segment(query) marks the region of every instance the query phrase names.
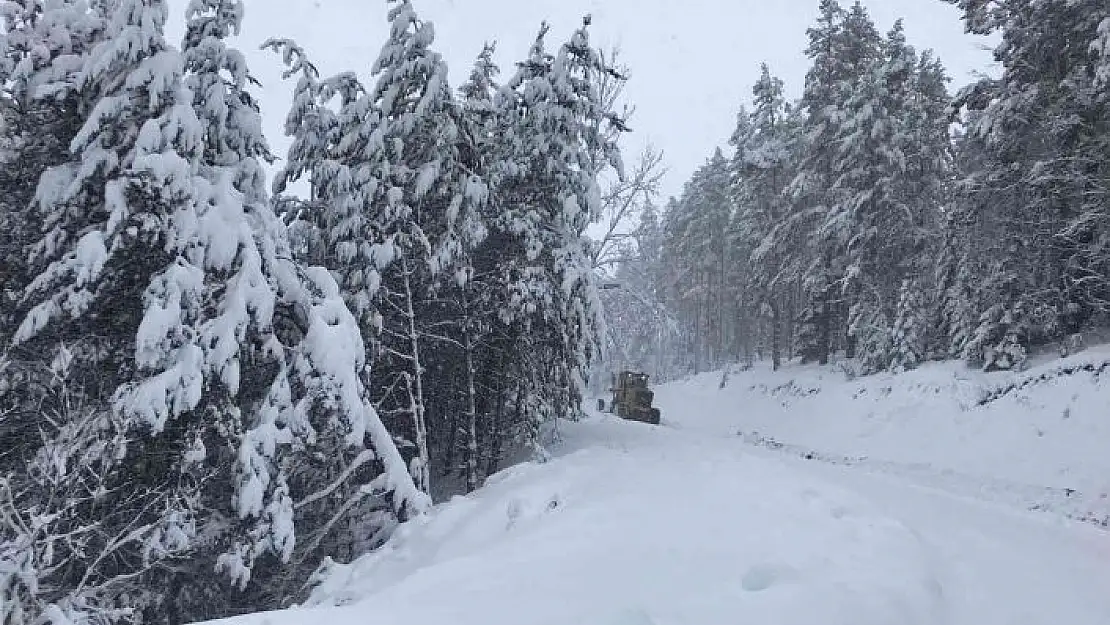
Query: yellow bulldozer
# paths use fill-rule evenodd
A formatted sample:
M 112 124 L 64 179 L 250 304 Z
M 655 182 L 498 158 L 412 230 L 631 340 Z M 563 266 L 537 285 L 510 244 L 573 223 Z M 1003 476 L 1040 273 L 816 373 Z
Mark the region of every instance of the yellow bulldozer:
M 660 424 L 660 410 L 651 406 L 655 394 L 648 387 L 648 374 L 626 371 L 622 371 L 613 375 L 610 391 L 613 395 L 608 407 L 610 412 L 624 419 L 633 420 L 656 425 Z M 599 409 L 605 410 L 604 400 L 599 400 Z

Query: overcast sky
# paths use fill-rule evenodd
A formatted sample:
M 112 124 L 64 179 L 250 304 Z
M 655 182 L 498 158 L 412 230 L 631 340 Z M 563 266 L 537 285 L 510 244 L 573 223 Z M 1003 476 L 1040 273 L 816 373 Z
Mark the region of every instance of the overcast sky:
M 420 18 L 434 23 L 438 50 L 447 60 L 454 86 L 466 77 L 473 59 L 485 40 L 496 40 L 504 74 L 510 72 L 514 61 L 524 57 L 542 19 L 552 23 L 549 45 L 553 51 L 588 13 L 593 14 L 592 40 L 601 47 L 619 45 L 632 76 L 625 95 L 637 108 L 625 149 L 630 158 L 649 142 L 665 152 L 668 169 L 664 194 L 677 194 L 693 170 L 718 146 L 724 146 L 733 128 L 738 107 L 748 100 L 761 63 L 766 61 L 785 82 L 790 96 L 798 96 L 807 66 L 805 29 L 815 21 L 818 0 L 412 0 Z M 293 84 L 280 81 L 280 58 L 256 49 L 269 36 L 293 38 L 306 48 L 324 73 L 353 70 L 365 76 L 387 32 L 385 0 L 247 0 L 244 33 L 236 43 L 248 54 L 253 72 L 266 88 L 261 97 L 268 136 L 275 153 L 282 157 L 289 142 L 281 134 Z M 993 72 L 985 40 L 964 34 L 957 10 L 941 0 L 864 0 L 882 33 L 899 17 L 905 17 L 907 37 L 918 49 L 934 48 L 948 68 L 955 88 L 971 81 L 977 72 Z M 170 0 L 174 21 L 168 34 L 179 43 L 185 0 Z

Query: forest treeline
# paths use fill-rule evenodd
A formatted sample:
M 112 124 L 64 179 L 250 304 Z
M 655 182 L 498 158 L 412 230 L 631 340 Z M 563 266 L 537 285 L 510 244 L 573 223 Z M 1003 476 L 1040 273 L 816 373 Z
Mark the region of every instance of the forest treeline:
M 384 2 L 390 30 L 379 55 L 354 71 L 324 76 L 294 41 L 274 38 L 264 44 L 284 66 L 294 96 L 284 126 L 293 144 L 280 161 L 268 148 L 246 56 L 228 44 L 245 19 L 242 0 L 191 0 L 180 45 L 165 40 L 166 0 L 13 0 L 0 3 L 4 29 L 0 44 L 0 290 L 0 624 L 184 623 L 283 606 L 302 599 L 321 568 L 380 546 L 398 524 L 427 510 L 433 498 L 474 490 L 506 461 L 544 452 L 543 429 L 558 418 L 577 418 L 590 368 L 599 358 L 603 325 L 587 228 L 603 211 L 599 176 L 621 179 L 617 140 L 626 128 L 614 95 L 626 78 L 589 40 L 589 20 L 556 44 L 546 25 L 503 78 L 487 45 L 460 86 L 451 84 L 430 23 L 420 20 L 409 0 Z M 279 168 L 268 189 L 268 164 Z
M 718 150 L 694 174 L 678 197 L 643 211 L 615 271 L 624 288 L 605 292 L 619 356 L 629 365 L 666 378 L 763 356 L 777 365 L 788 359 L 824 363 L 838 357 L 856 373 L 910 369 L 927 360 L 957 358 L 987 369 L 1021 368 L 1031 351 L 1048 346 L 1076 349 L 1084 332 L 1110 323 L 1110 5 L 1102 1 L 958 0 L 968 32 L 1000 38 L 995 54 L 1001 73 L 950 94 L 944 68 L 935 54 L 909 45 L 900 21 L 882 34 L 859 2 L 849 6 L 822 0 L 818 21 L 807 31 L 809 67 L 800 99 L 789 101 L 782 83 L 765 64 L 729 141 L 730 154 Z

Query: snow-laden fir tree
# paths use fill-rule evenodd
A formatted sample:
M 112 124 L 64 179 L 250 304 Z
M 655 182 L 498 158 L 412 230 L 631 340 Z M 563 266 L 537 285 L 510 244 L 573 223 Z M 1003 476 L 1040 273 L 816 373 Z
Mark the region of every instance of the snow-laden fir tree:
M 433 25 L 419 20 L 408 1 L 398 2 L 390 9 L 390 35 L 371 71 L 376 83 L 366 96 L 368 108 L 379 116 L 375 125 L 359 129 L 352 145 L 366 145 L 367 158 L 355 170 L 355 178 L 369 183 L 359 196 L 364 218 L 371 230 L 363 240 L 374 248 L 372 260 L 381 277 L 373 296 L 380 322 L 381 371 L 387 373 L 374 382 L 376 388 L 391 390 L 377 400 L 384 409 L 411 421 L 411 439 L 416 448 L 412 472 L 424 489 L 430 488 L 430 458 L 428 446 L 426 360 L 428 331 L 422 327 L 421 303 L 429 298 L 436 274 L 450 270 L 463 247 L 458 227 L 461 220 L 471 229 L 477 204 L 485 199 L 485 185 L 481 179 L 470 175 L 461 161 L 459 115 L 447 78 L 446 64 L 431 47 L 434 41 Z M 480 238 L 483 233 L 469 230 L 465 234 Z
M 898 372 L 912 369 L 924 362 L 927 356 L 929 312 L 929 308 L 924 298 L 920 284 L 913 279 L 907 278 L 902 283 L 891 329 L 890 346 L 890 361 L 884 366 Z
M 80 127 L 80 102 L 72 85 L 81 63 L 81 56 L 99 35 L 104 20 L 84 1 L 48 3 L 38 0 L 6 3 L 2 6 L 3 32 L 0 36 L 0 82 L 4 87 L 0 99 L 0 186 L 3 190 L 0 214 L 0 300 L 3 310 L 0 314 L 0 342 L 13 333 L 15 305 L 28 277 L 24 248 L 37 234 L 26 226 L 32 223 L 24 214 L 30 204 L 40 175 L 48 168 L 66 159 L 69 141 Z
M 280 410 L 297 419 L 285 426 L 294 434 L 293 447 L 303 449 L 281 467 L 287 475 L 257 477 L 258 482 L 288 482 L 290 491 L 301 496 L 294 520 L 302 536 L 291 557 L 297 565 L 286 577 L 288 586 L 283 595 L 272 579 L 264 583 L 270 600 L 281 600 L 298 591 L 307 573 L 326 555 L 351 554 L 352 545 L 372 546 L 383 539 L 395 522 L 422 508 L 427 498 L 414 491 L 388 432 L 368 403 L 369 397 L 353 373 L 362 371 L 365 356 L 356 349 L 345 349 L 346 360 L 308 350 L 335 348 L 326 344 L 314 347 L 305 342 L 312 338 L 314 324 L 337 324 L 348 334 L 335 337 L 358 346 L 361 338 L 336 298 L 336 285 L 316 269 L 306 270 L 295 264 L 279 223 L 269 205 L 261 161 L 271 159 L 262 134 L 258 108 L 246 88 L 252 82 L 241 52 L 225 47 L 224 38 L 239 31 L 244 7 L 239 0 L 195 0 L 190 4 L 188 28 L 184 45 L 188 85 L 207 137 L 200 175 L 216 181 L 233 198 L 222 221 L 245 220 L 261 256 L 260 274 L 236 276 L 236 281 L 249 277 L 256 284 L 265 278 L 278 298 L 277 311 L 285 314 L 287 334 L 275 334 L 284 343 L 286 360 L 264 401 L 281 427 Z M 240 482 L 249 485 L 255 478 L 259 455 L 268 453 L 270 432 L 275 426 L 268 415 L 251 422 L 240 448 Z M 350 535 L 348 518 L 358 511 L 357 535 Z M 298 405 L 280 406 L 290 389 Z M 245 233 L 239 249 L 250 250 L 250 242 Z M 266 368 L 257 367 L 256 374 L 273 375 Z M 222 561 L 234 564 L 235 554 Z M 247 553 L 258 548 L 247 544 Z
M 893 335 L 898 306 L 906 279 L 921 280 L 933 264 L 925 259 L 939 230 L 941 197 L 937 187 L 944 184 L 948 169 L 946 119 L 936 112 L 944 107 L 943 73 L 934 76 L 935 67 L 920 64 L 918 55 L 905 41 L 902 25 L 898 21 L 883 45 L 883 55 L 859 81 L 857 92 L 847 101 L 833 189 L 842 198 L 826 216 L 829 230 L 836 224 L 846 229 L 844 255 L 846 272 L 841 291 L 849 305 L 849 331 L 865 372 L 889 368 L 896 349 Z M 939 81 L 939 94 L 924 91 L 920 77 L 930 81 L 925 87 L 934 88 Z
M 138 445 L 127 445 L 133 417 L 125 407 L 113 411 L 113 393 L 127 382 L 127 344 L 135 341 L 113 325 L 138 327 L 134 306 L 143 288 L 128 275 L 105 271 L 110 249 L 119 258 L 128 241 L 108 240 L 121 230 L 122 218 L 112 220 L 110 233 L 102 226 L 128 205 L 123 180 L 108 188 L 107 183 L 121 169 L 138 163 L 150 181 L 155 174 L 149 148 L 136 160 L 133 149 L 143 118 L 111 128 L 112 122 L 126 116 L 132 100 L 153 118 L 175 115 L 167 104 L 180 84 L 180 63 L 167 62 L 158 27 L 166 15 L 164 6 L 128 5 L 109 23 L 106 34 L 70 75 L 83 106 L 94 105 L 69 147 L 74 156 L 44 172 L 25 222 L 42 226 L 28 264 L 39 272 L 25 291 L 13 342 L 48 356 L 41 375 L 54 374 L 58 382 L 26 385 L 56 402 L 43 407 L 53 422 L 34 456 L 41 467 L 13 477 L 4 490 L 11 506 L 24 514 L 46 514 L 47 523 L 18 519 L 8 520 L 3 548 L 7 561 L 22 561 L 32 579 L 20 579 L 22 608 L 32 618 L 56 619 L 65 614 L 90 610 L 117 617 L 116 610 L 156 601 L 148 592 L 133 598 L 132 605 L 116 604 L 115 597 L 135 589 L 127 577 L 166 556 L 185 551 L 195 531 L 194 502 L 172 482 L 166 487 L 145 478 L 143 465 L 134 477 Z M 115 69 L 126 77 L 129 62 L 146 68 L 149 82 L 134 80 L 134 94 L 108 94 L 101 77 Z M 49 8 L 41 19 L 64 32 L 74 18 L 71 4 Z M 106 129 L 132 144 L 129 162 L 95 137 Z M 72 534 L 83 538 L 58 554 L 52 542 L 55 534 Z M 135 175 L 135 202 L 154 186 Z M 131 59 L 114 53 L 110 37 L 124 50 L 134 49 Z M 84 490 L 68 476 L 80 476 L 93 486 Z M 60 65 L 42 73 L 59 73 L 68 56 L 55 57 Z M 164 180 L 180 172 L 167 167 L 158 172 Z M 144 137 L 149 146 L 159 126 L 153 125 Z M 138 239 L 138 225 L 122 236 Z M 104 498 L 85 494 L 103 490 Z M 13 587 L 10 576 L 0 586 Z M 102 302 L 110 304 L 101 311 L 94 310 Z M 186 186 L 179 176 L 177 189 Z
M 594 86 L 597 72 L 612 72 L 588 40 L 589 18 L 553 56 L 544 49 L 547 24 L 542 27 L 527 59 L 519 64 L 516 74 L 499 89 L 495 102 L 501 118 L 501 132 L 505 147 L 491 180 L 491 194 L 500 211 L 489 227 L 521 253 L 503 266 L 510 276 L 509 298 L 500 314 L 503 323 L 515 327 L 521 361 L 520 388 L 516 401 L 529 425 L 524 435 L 533 444 L 538 443 L 538 424 L 552 419 L 577 417 L 591 363 L 597 357 L 605 329 L 585 230 L 600 212 L 599 166 L 611 166 L 621 171 L 619 153 L 609 129 L 622 127 L 620 120 L 605 111 Z
M 937 289 L 937 298 L 933 327 L 933 348 L 938 357 L 963 358 L 965 348 L 970 338 L 969 333 L 976 325 L 978 304 L 975 299 L 976 292 L 971 264 L 966 257 L 967 251 L 966 239 L 971 233 L 958 206 L 954 206 L 944 220 L 942 231 L 943 241 L 937 261 L 935 285 Z M 960 151 L 957 147 L 957 157 Z
M 341 277 L 341 290 L 360 316 L 374 361 L 373 392 L 394 430 L 404 435 L 417 479 L 431 478 L 430 464 L 447 474 L 457 471 L 471 489 L 515 444 L 536 444 L 540 423 L 577 413 L 587 363 L 596 353 L 600 321 L 585 228 L 596 215 L 598 166 L 617 159 L 613 139 L 624 125 L 604 107 L 592 86 L 601 71 L 618 76 L 589 44 L 583 28 L 556 56 L 545 52 L 540 41 L 509 83 L 497 86 L 491 45 L 480 55 L 458 101 L 447 90 L 442 60 L 432 49 L 432 26 L 417 19 L 407 1 L 390 9 L 391 36 L 374 68 L 375 88 L 365 90 L 350 73 L 323 80 L 291 41 L 271 41 L 301 78 L 286 128 L 296 147 L 276 184 L 280 193 L 301 176 L 311 179 L 311 200 L 281 199 L 297 211 L 298 253 L 325 264 Z M 424 445 L 416 433 L 427 431 Z
M 719 367 L 738 353 L 732 349 L 732 328 L 728 321 L 729 316 L 735 313 L 732 304 L 737 300 L 735 291 L 743 289 L 742 284 L 730 284 L 729 278 L 733 263 L 733 238 L 730 227 L 733 219 L 728 162 L 721 151 L 717 148 L 706 164 L 700 177 L 694 176 L 688 193 L 683 198 L 695 207 L 690 211 L 694 218 L 687 228 L 688 245 L 694 280 L 687 285 L 694 295 L 701 299 L 704 307 L 696 332 L 704 342 L 704 365 L 711 369 Z
M 30 260 L 39 273 L 25 290 L 26 312 L 13 341 L 43 354 L 62 390 L 27 482 L 5 491 L 22 511 L 37 510 L 45 524 L 24 518 L 11 527 L 28 527 L 2 546 L 38 573 L 37 585 L 22 579 L 25 610 L 57 623 L 63 617 L 178 622 L 201 619 L 257 607 L 241 594 L 214 591 L 206 573 L 214 567 L 244 589 L 261 559 L 270 575 L 295 559 L 302 571 L 320 561 L 320 541 L 355 504 L 376 501 L 378 532 L 426 506 L 359 381 L 365 359 L 357 326 L 326 271 L 297 267 L 261 184 L 265 146 L 256 109 L 244 89 L 249 78 L 241 55 L 223 45 L 243 17 L 239 1 L 192 1 L 183 55 L 165 42 L 166 4 L 156 0 L 120 0 L 113 5 L 104 38 L 83 58 L 76 86 L 90 108 L 70 148 L 71 158 L 43 174 L 31 209 L 43 231 Z M 333 470 L 302 479 L 304 464 L 322 455 Z
M 95 42 L 104 26 L 103 13 L 93 12 L 85 1 L 56 3 L 48 8 L 40 1 L 3 4 L 3 33 L 0 37 L 0 84 L 5 85 L 0 95 L 0 190 L 0 306 L 0 349 L 5 350 L 0 361 L 0 400 L 11 403 L 30 399 L 30 394 L 19 394 L 30 385 L 30 370 L 35 368 L 38 354 L 10 348 L 9 341 L 19 321 L 18 301 L 32 276 L 28 273 L 26 248 L 38 237 L 37 221 L 28 214 L 39 178 L 46 170 L 67 160 L 69 142 L 80 129 L 83 103 L 75 86 L 83 55 Z M 0 426 L 0 438 L 10 443 L 2 457 L 12 461 L 12 467 L 0 464 L 0 474 L 20 466 L 29 446 L 38 445 L 38 426 L 34 419 L 15 419 L 13 415 Z
M 679 355 L 680 323 L 663 303 L 659 287 L 664 269 L 661 263 L 661 255 L 664 239 L 659 212 L 649 200 L 640 213 L 639 221 L 629 240 L 620 249 L 621 260 L 614 275 L 616 287 L 602 290 L 601 298 L 605 308 L 608 333 L 607 364 L 614 370 L 633 370 L 648 373 L 656 383 L 672 379 L 685 372 L 672 360 Z
M 1096 0 L 1061 3 L 1018 0 L 999 4 L 952 0 L 963 9 L 968 30 L 980 34 L 999 33 L 1002 37 L 994 55 L 1004 68 L 1000 79 L 983 81 L 965 90 L 956 104 L 967 111 L 980 111 L 968 131 L 988 157 L 966 173 L 961 201 L 980 236 L 966 243 L 979 250 L 978 288 L 981 314 L 975 326 L 959 334 L 972 336 L 963 349 L 967 358 L 988 368 L 1020 366 L 1030 348 L 1106 322 L 1110 288 L 1110 205 L 1108 201 L 1110 109 L 1107 105 L 1106 36 L 1110 7 Z
M 808 31 L 809 43 L 805 52 L 813 63 L 807 74 L 801 105 L 806 110 L 798 170 L 790 189 L 793 200 L 787 219 L 793 223 L 792 229 L 812 238 L 812 254 L 802 281 L 803 307 L 800 312 L 799 347 L 804 358 L 826 363 L 831 353 L 843 344 L 846 315 L 845 305 L 840 295 L 845 269 L 844 251 L 850 235 L 844 224 L 828 218 L 844 200 L 841 193 L 833 189 L 845 105 L 849 97 L 856 93 L 856 86 L 878 56 L 881 39 L 866 11 L 858 1 L 846 11 L 833 0 L 822 0 L 817 24 Z
M 50 538 L 61 526 L 74 533 L 74 545 L 95 529 L 95 520 L 69 517 L 35 530 L 25 522 L 37 518 L 27 508 L 35 503 L 57 501 L 62 512 L 89 496 L 76 497 L 77 479 L 36 481 L 29 472 L 41 468 L 50 455 L 42 454 L 44 419 L 57 418 L 59 405 L 83 405 L 83 394 L 69 391 L 62 382 L 66 368 L 65 358 L 53 364 L 31 350 L 14 349 L 9 342 L 19 322 L 19 300 L 29 280 L 26 248 L 37 236 L 37 220 L 29 213 L 39 176 L 68 159 L 68 142 L 79 132 L 83 99 L 74 87 L 80 72 L 83 54 L 97 41 L 106 17 L 83 2 L 49 3 L 31 1 L 3 3 L 3 32 L 0 36 L 0 124 L 0 190 L 0 340 L 0 453 L 0 508 L 7 511 L 0 523 L 0 622 L 21 624 L 40 617 L 49 601 L 40 590 L 44 567 L 41 556 L 50 554 Z M 58 606 L 53 613 L 59 617 L 70 606 Z M 63 564 L 70 556 L 63 551 L 56 561 Z M 45 515 L 58 512 L 43 505 Z M 55 593 L 51 599 L 62 599 L 65 593 Z
M 498 86 L 496 80 L 501 70 L 494 61 L 493 56 L 496 50 L 496 43 L 486 42 L 475 60 L 467 80 L 459 89 L 467 114 L 467 119 L 473 126 L 473 130 L 479 134 L 475 138 L 476 142 L 480 141 L 484 144 L 488 144 L 496 138 L 493 134 L 495 128 L 493 116 L 495 112 L 493 102 Z
M 690 203 L 673 196 L 668 199 L 661 217 L 663 235 L 660 247 L 660 270 L 657 276 L 657 289 L 663 304 L 682 320 L 680 342 L 681 366 L 688 370 L 699 371 L 701 347 L 695 328 L 701 306 L 699 300 L 686 297 L 686 281 L 694 277 L 684 235 L 693 219 Z M 692 181 L 687 181 L 683 188 L 688 189 Z
M 737 271 L 734 255 L 733 208 L 729 162 L 718 148 L 714 153 L 694 174 L 684 187 L 681 197 L 669 207 L 664 217 L 665 233 L 662 246 L 663 282 L 665 303 L 685 321 L 693 369 L 699 371 L 719 366 L 739 353 L 738 344 L 738 294 L 747 285 L 736 279 L 744 270 Z
M 792 177 L 797 137 L 797 126 L 792 108 L 784 98 L 784 82 L 772 75 L 768 66 L 763 64 L 759 81 L 753 87 L 752 109 L 738 123 L 731 142 L 735 150 L 731 163 L 732 187 L 735 211 L 733 228 L 749 254 L 737 262 L 738 270 L 748 274 L 752 290 L 751 305 L 757 318 L 764 318 L 770 327 L 768 340 L 773 367 L 777 369 L 790 348 L 793 311 L 791 295 L 797 288 L 804 258 L 800 253 L 804 247 L 786 218 L 788 207 L 784 192 Z
M 397 431 L 406 431 L 414 452 L 410 467 L 417 485 L 426 492 L 430 487 L 427 367 L 425 363 L 431 332 L 424 324 L 423 306 L 444 274 L 454 275 L 458 258 L 485 235 L 478 211 L 487 194 L 485 182 L 468 166 L 463 146 L 468 142 L 460 130 L 460 109 L 447 82 L 446 64 L 434 49 L 433 24 L 419 20 L 409 1 L 394 1 L 389 11 L 390 34 L 371 70 L 372 87 L 364 89 L 347 73 L 313 86 L 318 77 L 305 65 L 287 130 L 296 137 L 289 167 L 281 176 L 282 181 L 309 174 L 314 196 L 309 219 L 319 233 L 315 238 L 324 251 L 315 255 L 339 276 L 342 292 L 359 319 L 377 365 L 370 381 L 376 404 Z M 340 107 L 334 121 L 317 112 L 334 95 L 340 95 Z M 304 65 L 303 54 L 288 43 L 276 42 L 294 62 Z
M 452 417 L 460 412 L 452 408 L 442 424 L 449 430 L 445 447 L 445 468 L 450 470 L 458 446 L 463 450 L 466 493 L 474 491 L 499 461 L 498 447 L 503 436 L 506 357 L 499 341 L 493 340 L 493 317 L 507 290 L 497 270 L 498 243 L 488 241 L 489 232 L 485 225 L 495 217 L 495 203 L 489 201 L 488 193 L 467 217 L 470 223 L 463 228 L 464 236 L 448 276 L 436 285 L 443 312 L 440 344 L 449 349 L 438 351 L 443 357 L 436 362 L 440 370 L 461 381 L 463 402 L 461 419 Z M 468 79 L 458 90 L 462 100 L 459 121 L 460 138 L 470 169 L 488 177 L 487 165 L 497 159 L 497 113 L 494 104 L 499 68 L 493 61 L 495 44 L 486 43 L 475 61 Z M 457 440 L 459 431 L 465 433 L 463 445 Z M 453 333 L 458 339 L 446 338 Z
M 293 93 L 292 104 L 285 118 L 284 131 L 291 141 L 282 166 L 276 173 L 272 185 L 276 210 L 289 228 L 291 241 L 298 258 L 319 266 L 334 267 L 334 249 L 326 244 L 323 219 L 327 212 L 324 208 L 334 178 L 338 173 L 346 171 L 336 159 L 334 151 L 341 134 L 339 112 L 352 105 L 364 92 L 364 88 L 352 71 L 323 79 L 305 51 L 294 41 L 286 39 L 269 39 L 262 47 L 281 54 L 285 65 L 284 78 L 298 77 Z M 295 185 L 302 180 L 307 185 L 307 198 L 295 194 Z

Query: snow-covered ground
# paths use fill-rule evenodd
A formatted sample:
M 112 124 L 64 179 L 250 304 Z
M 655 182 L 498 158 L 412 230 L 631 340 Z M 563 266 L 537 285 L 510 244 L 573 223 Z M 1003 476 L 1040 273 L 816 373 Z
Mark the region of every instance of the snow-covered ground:
M 711 435 L 739 435 L 744 442 L 889 474 L 982 499 L 1006 503 L 1027 509 L 1038 508 L 1105 523 L 1110 513 L 1110 346 L 1101 346 L 1065 359 L 1054 359 L 1019 373 L 982 373 L 955 362 L 933 363 L 904 374 L 883 374 L 851 380 L 831 367 L 787 367 L 777 373 L 759 364 L 749 371 L 731 371 L 722 390 L 720 371 L 664 386 L 656 395 L 665 423 Z
M 582 423 L 561 425 L 562 441 L 550 463 L 517 465 L 495 476 L 483 490 L 440 505 L 427 517 L 405 525 L 387 547 L 350 565 L 335 566 L 306 607 L 232 619 L 238 625 L 405 623 L 411 625 L 699 625 L 749 623 L 772 625 L 1104 625 L 1110 622 L 1110 534 L 1096 524 L 1072 519 L 1080 507 L 1034 506 L 1066 487 L 1089 510 L 1110 477 L 1110 366 L 1110 351 L 1094 351 L 1020 374 L 980 374 L 946 363 L 907 374 L 851 380 L 826 368 L 733 371 L 722 390 L 720 372 L 657 388 L 665 423 L 655 427 L 597 415 Z
M 545 465 L 525 464 L 501 473 L 480 493 L 444 505 L 424 522 L 410 525 L 384 550 L 335 572 L 317 592 L 313 603 L 347 605 L 242 618 L 239 623 L 403 623 L 423 625 L 604 625 L 772 623 L 786 625 L 906 625 L 935 623 L 944 610 L 943 590 L 934 572 L 930 552 L 908 527 L 879 513 L 861 498 L 774 461 L 744 452 L 737 442 L 686 434 L 603 418 L 565 426 L 561 455 Z

